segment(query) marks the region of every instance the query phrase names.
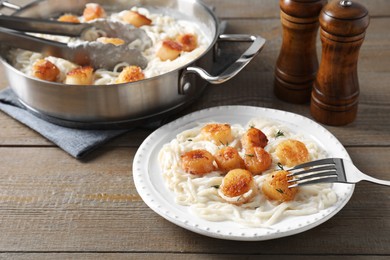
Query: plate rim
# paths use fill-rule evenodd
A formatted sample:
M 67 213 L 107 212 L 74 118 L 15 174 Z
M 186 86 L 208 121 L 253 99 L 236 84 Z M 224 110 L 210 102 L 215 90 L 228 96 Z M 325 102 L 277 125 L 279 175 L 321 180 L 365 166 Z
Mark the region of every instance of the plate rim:
M 146 149 L 149 145 L 161 132 L 175 130 L 179 133 L 179 128 L 195 122 L 196 119 L 202 120 L 201 115 L 207 115 L 214 112 L 235 109 L 239 109 L 245 111 L 245 113 L 259 111 L 263 113 L 269 112 L 279 114 L 284 114 L 290 117 L 294 117 L 307 122 L 318 128 L 332 138 L 335 143 L 339 146 L 340 151 L 344 154 L 343 158 L 350 159 L 349 155 L 345 148 L 337 138 L 329 131 L 321 125 L 309 118 L 295 113 L 277 109 L 254 106 L 236 105 L 229 105 L 227 106 L 216 106 L 192 112 L 160 127 L 154 131 L 142 142 L 135 155 L 133 161 L 133 178 L 136 189 L 138 193 L 147 206 L 160 216 L 174 224 L 196 233 L 210 237 L 221 239 L 241 241 L 261 241 L 284 237 L 300 233 L 313 228 L 327 221 L 339 212 L 349 201 L 354 193 L 355 184 L 339 184 L 342 185 L 349 185 L 349 192 L 345 194 L 345 198 L 339 204 L 339 200 L 332 206 L 317 213 L 322 215 L 314 221 L 293 229 L 281 231 L 277 230 L 272 232 L 270 231 L 265 235 L 256 235 L 256 233 L 249 235 L 244 231 L 249 230 L 266 229 L 268 228 L 255 228 L 247 227 L 237 228 L 243 231 L 239 234 L 234 234 L 231 232 L 227 234 L 223 234 L 218 228 L 214 230 L 211 226 L 219 226 L 221 222 L 208 221 L 192 214 L 187 218 L 183 218 L 180 213 L 182 209 L 188 208 L 188 206 L 174 205 L 160 205 L 161 199 L 157 198 L 156 194 L 156 190 L 145 188 L 151 185 L 151 180 L 146 177 L 150 174 L 148 170 L 149 160 L 153 152 Z M 191 218 L 198 218 L 198 223 L 191 223 Z M 204 226 L 199 223 L 210 223 L 209 226 Z M 147 161 L 144 160 L 145 154 L 149 156 Z M 171 192 L 164 184 L 164 188 Z M 251 117 L 256 119 L 256 114 Z M 146 166 L 146 174 L 143 171 Z

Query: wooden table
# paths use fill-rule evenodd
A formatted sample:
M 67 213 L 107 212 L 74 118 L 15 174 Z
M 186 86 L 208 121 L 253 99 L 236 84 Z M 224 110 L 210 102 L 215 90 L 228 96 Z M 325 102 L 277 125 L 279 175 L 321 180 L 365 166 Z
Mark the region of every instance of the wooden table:
M 251 257 L 265 256 L 269 259 L 277 259 L 281 256 L 286 259 L 297 256 L 303 259 L 321 258 L 332 259 L 342 256 L 352 256 L 357 259 L 388 259 L 390 252 L 390 188 L 367 183 L 358 183 L 351 200 L 335 217 L 315 228 L 300 234 L 275 240 L 259 242 L 238 242 L 209 238 L 183 229 L 167 221 L 148 208 L 136 192 L 132 178 L 132 161 L 138 147 L 151 131 L 143 130 L 133 131 L 109 143 L 82 161 L 75 159 L 32 130 L 0 112 L 0 258 L 37 259 L 70 258 L 103 259 L 147 258 L 159 259 L 224 257 L 229 258 L 240 255 Z M 354 123 L 343 127 L 325 127 L 335 135 L 347 149 L 355 164 L 363 171 L 378 178 L 390 179 L 389 161 L 390 153 L 390 0 L 360 0 L 370 11 L 371 21 L 359 59 L 360 101 L 358 116 Z M 281 43 L 281 30 L 278 1 L 264 0 L 207 0 L 206 3 L 215 6 L 217 15 L 228 22 L 227 33 L 260 34 L 268 40 L 266 47 L 237 77 L 222 85 L 208 87 L 201 99 L 188 109 L 185 113 L 213 106 L 239 104 L 281 109 L 297 113 L 311 118 L 308 105 L 295 105 L 278 100 L 273 93 L 273 70 Z M 0 88 L 7 87 L 7 82 L 1 67 Z

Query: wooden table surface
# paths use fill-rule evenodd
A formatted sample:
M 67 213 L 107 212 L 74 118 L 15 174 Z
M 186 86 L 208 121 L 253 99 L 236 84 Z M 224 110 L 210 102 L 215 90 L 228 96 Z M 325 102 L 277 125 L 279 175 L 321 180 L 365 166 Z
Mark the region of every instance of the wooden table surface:
M 148 258 L 161 259 L 222 257 L 227 258 L 241 255 L 254 258 L 266 256 L 270 259 L 298 257 L 302 259 L 322 258 L 331 259 L 349 255 L 355 259 L 387 259 L 390 255 L 390 188 L 382 186 L 359 182 L 349 203 L 335 216 L 326 222 L 306 232 L 281 239 L 258 242 L 241 242 L 213 239 L 186 230 L 167 221 L 148 208 L 136 191 L 132 177 L 132 162 L 139 145 L 152 132 L 147 130 L 135 130 L 108 143 L 82 161 L 75 159 L 29 128 L 0 111 L 0 258 L 35 259 L 71 258 L 97 259 Z M 358 168 L 378 178 L 390 179 L 389 161 L 390 153 L 390 0 L 359 0 L 370 10 L 371 22 L 359 56 L 360 104 L 356 121 L 348 126 L 338 127 L 324 126 L 337 137 L 346 148 Z M 308 104 L 296 105 L 280 101 L 273 95 L 273 74 L 275 62 L 281 45 L 281 30 L 278 1 L 272 0 L 206 0 L 207 4 L 215 6 L 217 15 L 228 22 L 227 33 L 239 33 L 258 34 L 267 39 L 267 46 L 238 76 L 222 85 L 208 87 L 199 101 L 181 114 L 213 106 L 238 104 L 281 109 L 297 113 L 311 118 Z M 0 67 L 0 88 L 5 88 L 8 84 L 2 67 Z

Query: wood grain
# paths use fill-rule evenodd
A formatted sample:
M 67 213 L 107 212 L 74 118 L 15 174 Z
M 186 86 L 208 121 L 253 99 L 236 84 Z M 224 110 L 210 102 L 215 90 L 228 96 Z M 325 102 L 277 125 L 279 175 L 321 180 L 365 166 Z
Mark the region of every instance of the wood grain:
M 343 210 L 332 219 L 314 229 L 299 235 L 280 239 L 279 243 L 287 243 L 289 247 L 280 247 L 273 241 L 246 243 L 213 239 L 198 235 L 171 224 L 150 210 L 138 196 L 133 183 L 130 163 L 136 150 L 132 148 L 104 148 L 97 157 L 92 158 L 86 163 L 77 161 L 56 148 L 0 148 L 0 171 L 2 175 L 0 182 L 0 200 L 1 216 L 0 229 L 2 233 L 0 240 L 0 251 L 15 252 L 20 250 L 32 252 L 46 251 L 69 251 L 73 252 L 82 251 L 167 252 L 234 254 L 271 254 L 277 250 L 281 254 L 327 254 L 331 248 L 333 254 L 390 254 L 389 242 L 390 219 L 380 217 L 390 215 L 390 200 L 382 200 L 388 196 L 388 188 L 366 183 L 358 184 L 351 200 Z M 349 148 L 349 152 L 358 167 L 376 177 L 383 178 L 388 176 L 387 165 L 390 148 L 370 148 L 362 151 L 358 148 Z M 367 161 L 376 162 L 367 166 Z M 360 229 L 352 228 L 363 226 L 368 227 Z M 343 240 L 343 247 L 337 246 Z M 376 235 L 371 237 L 367 231 Z
M 109 252 L 105 253 L 79 253 L 74 253 L 10 253 L 6 253 L 0 254 L 0 258 L 22 260 L 26 259 L 31 260 L 39 259 L 40 260 L 47 260 L 63 258 L 64 259 L 91 259 L 96 260 L 100 259 L 109 260 L 113 259 L 117 260 L 128 259 L 139 260 L 150 259 L 167 260 L 186 259 L 190 260 L 207 259 L 224 259 L 228 260 L 241 258 L 244 255 L 234 254 L 221 254 L 217 256 L 213 254 L 201 254 L 203 255 L 188 253 L 128 253 L 124 252 L 116 253 Z M 252 259 L 259 259 L 259 257 L 264 257 L 265 259 L 276 260 L 289 260 L 295 256 L 293 255 L 279 256 L 263 254 L 245 254 L 245 259 L 251 260 Z M 331 260 L 340 259 L 340 256 L 329 256 L 307 255 L 298 258 L 304 260 L 318 259 Z M 367 256 L 351 255 L 345 255 L 342 257 L 359 260 L 363 260 L 367 259 Z M 370 256 L 370 259 L 377 260 L 387 259 L 387 256 Z
M 268 259 L 338 259 L 342 257 L 354 259 L 388 259 L 390 255 L 390 211 L 389 188 L 363 182 L 358 184 L 350 201 L 338 214 L 326 222 L 306 232 L 281 239 L 258 242 L 241 242 L 221 240 L 205 237 L 179 227 L 167 221 L 148 208 L 137 193 L 132 177 L 132 162 L 139 145 L 151 133 L 152 129 L 137 129 L 117 138 L 82 160 L 75 159 L 29 128 L 0 111 L 0 259 L 7 259 L 170 259 L 231 259 L 235 258 L 257 259 L 261 257 Z M 378 178 L 389 179 L 390 133 L 390 93 L 389 89 L 390 75 L 390 0 L 359 0 L 369 9 L 371 20 L 359 57 L 358 70 L 360 93 L 357 120 L 351 124 L 343 127 L 324 126 L 338 138 L 347 149 L 356 166 L 364 172 Z M 272 89 L 276 60 L 282 43 L 281 36 L 282 30 L 279 17 L 279 1 L 263 0 L 206 0 L 206 4 L 214 6 L 219 17 L 228 22 L 227 33 L 239 33 L 258 34 L 268 39 L 265 48 L 241 73 L 225 84 L 207 87 L 201 98 L 186 109 L 169 118 L 170 120 L 199 109 L 221 105 L 248 105 L 274 108 L 294 112 L 311 118 L 308 104 L 297 105 L 284 102 L 275 97 Z M 239 45 L 221 45 L 227 55 L 236 56 L 247 46 Z M 2 65 L 0 66 L 0 89 L 7 87 Z M 317 44 L 317 53 L 321 55 L 321 46 Z M 24 0 L 9 0 L 13 2 L 31 2 Z

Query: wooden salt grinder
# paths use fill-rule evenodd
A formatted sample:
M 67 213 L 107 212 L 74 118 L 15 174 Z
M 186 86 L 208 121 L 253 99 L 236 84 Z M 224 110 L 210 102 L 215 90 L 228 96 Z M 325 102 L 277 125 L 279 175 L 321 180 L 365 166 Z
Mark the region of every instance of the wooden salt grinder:
M 277 61 L 275 71 L 274 92 L 277 97 L 285 101 L 293 103 L 305 103 L 310 101 L 310 96 L 314 79 L 315 79 L 318 68 L 318 62 L 316 50 L 316 39 L 319 25 L 318 21 L 318 17 L 322 8 L 327 2 L 327 0 L 280 0 L 281 16 L 281 21 L 283 29 L 283 39 L 281 49 Z
M 311 114 L 318 122 L 336 126 L 345 125 L 354 121 L 356 117 L 358 105 L 359 87 L 357 71 L 357 66 L 359 51 L 364 40 L 366 28 L 369 26 L 369 19 L 368 12 L 365 7 L 352 1 L 343 0 L 345 1 L 336 0 L 331 2 L 325 6 L 320 15 L 320 34 L 322 45 L 322 58 L 319 70 L 313 88 L 311 99 Z

